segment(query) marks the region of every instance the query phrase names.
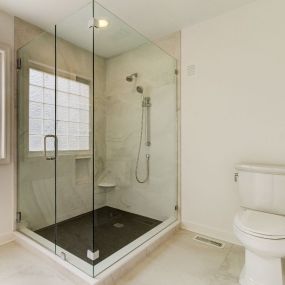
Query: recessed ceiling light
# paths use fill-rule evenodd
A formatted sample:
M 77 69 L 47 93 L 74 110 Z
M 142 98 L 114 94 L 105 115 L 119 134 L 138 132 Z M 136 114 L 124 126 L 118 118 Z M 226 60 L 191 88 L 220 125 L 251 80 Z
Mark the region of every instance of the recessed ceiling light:
M 100 28 L 104 28 L 108 26 L 109 24 L 109 22 L 105 19 L 99 19 L 98 22 L 98 26 L 96 27 Z
M 98 19 L 92 18 L 90 19 L 88 24 L 89 28 L 106 28 L 109 24 L 109 22 L 105 19 Z

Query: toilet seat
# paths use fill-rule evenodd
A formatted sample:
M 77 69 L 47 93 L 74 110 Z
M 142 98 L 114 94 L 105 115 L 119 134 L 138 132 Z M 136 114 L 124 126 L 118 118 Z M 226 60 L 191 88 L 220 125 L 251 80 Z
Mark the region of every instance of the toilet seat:
M 240 230 L 248 234 L 258 237 L 266 239 L 276 240 L 285 239 L 285 216 L 276 215 L 247 209 L 242 209 L 236 214 L 234 225 Z

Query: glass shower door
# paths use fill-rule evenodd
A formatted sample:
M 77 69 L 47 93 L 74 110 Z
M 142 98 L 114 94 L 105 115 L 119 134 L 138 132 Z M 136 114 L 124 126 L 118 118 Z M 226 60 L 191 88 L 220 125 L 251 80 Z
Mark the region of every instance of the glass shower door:
M 19 60 L 18 145 L 18 229 L 54 252 L 61 258 L 93 277 L 97 275 L 167 227 L 177 219 L 177 181 L 176 60 L 96 2 L 93 1 L 55 26 L 55 34 L 43 33 L 18 51 Z
M 56 154 L 55 119 L 55 88 L 54 65 L 54 36 L 47 33 L 43 33 L 18 51 L 18 68 L 17 72 L 18 84 L 18 192 L 17 226 L 19 231 L 32 238 L 50 250 L 55 251 L 55 158 Z M 50 228 L 48 236 L 43 237 L 40 232 Z
M 94 174 L 94 164 L 93 101 L 93 28 L 89 26 L 89 20 L 93 17 L 91 3 L 56 25 L 56 136 L 58 140 L 58 153 L 56 161 L 56 254 L 93 277 L 93 262 L 98 258 L 98 253 L 94 243 L 94 236 L 93 232 L 94 224 L 93 210 L 94 206 Z

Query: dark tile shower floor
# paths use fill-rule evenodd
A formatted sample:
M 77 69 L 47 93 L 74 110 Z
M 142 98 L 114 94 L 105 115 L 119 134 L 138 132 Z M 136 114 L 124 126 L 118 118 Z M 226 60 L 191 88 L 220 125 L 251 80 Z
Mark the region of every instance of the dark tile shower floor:
M 95 261 L 94 264 L 98 263 L 141 236 L 161 223 L 161 221 L 119 210 L 111 207 L 105 206 L 94 211 L 94 231 L 95 249 L 99 249 L 100 253 L 100 258 Z M 87 250 L 92 249 L 93 239 L 93 235 L 92 231 L 93 225 L 93 218 L 92 212 L 87 213 L 59 223 L 57 225 L 57 245 L 89 263 L 92 264 L 92 261 L 87 258 Z M 55 225 L 54 225 L 38 230 L 35 232 L 53 243 L 55 238 Z

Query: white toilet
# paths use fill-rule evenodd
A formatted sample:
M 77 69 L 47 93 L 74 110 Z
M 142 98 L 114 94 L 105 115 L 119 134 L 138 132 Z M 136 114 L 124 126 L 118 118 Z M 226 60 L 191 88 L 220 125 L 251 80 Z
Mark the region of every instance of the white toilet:
M 281 258 L 285 256 L 285 167 L 280 166 L 258 165 L 238 165 L 236 177 L 240 198 L 240 204 L 241 208 L 235 217 L 234 224 L 234 232 L 246 249 L 245 256 L 245 264 L 240 276 L 240 285 L 284 285 L 282 271 Z

